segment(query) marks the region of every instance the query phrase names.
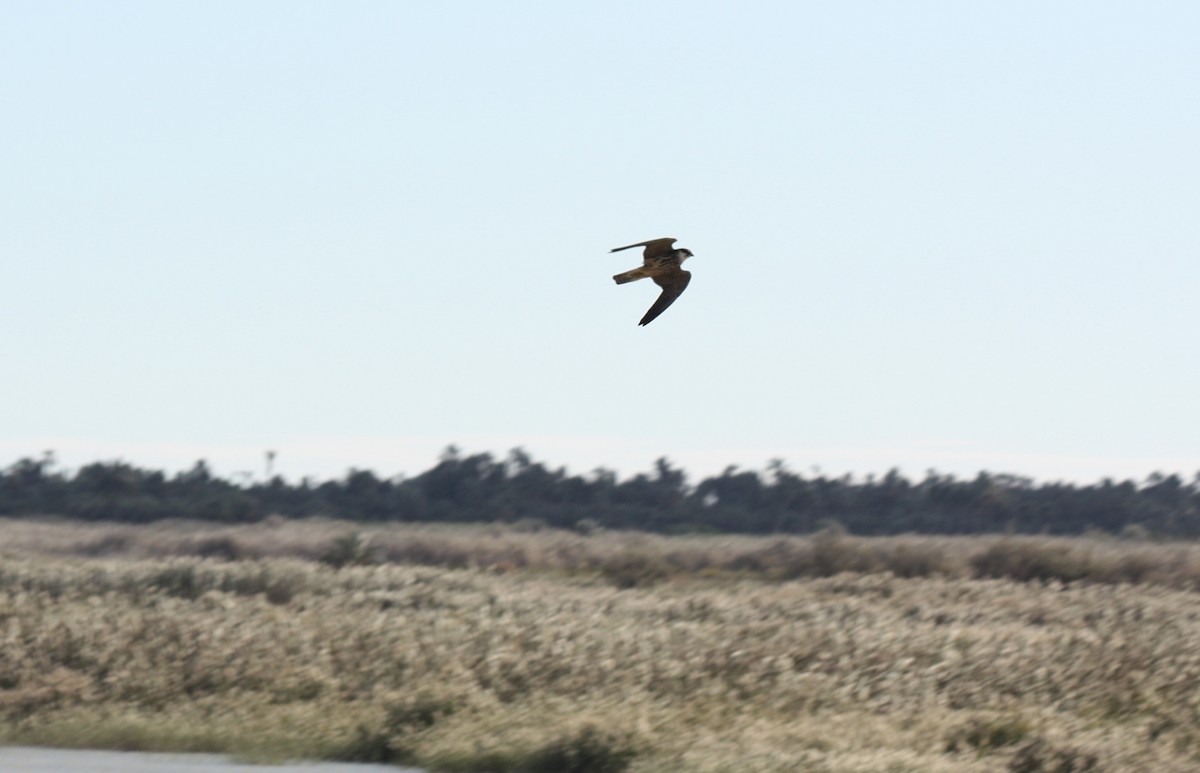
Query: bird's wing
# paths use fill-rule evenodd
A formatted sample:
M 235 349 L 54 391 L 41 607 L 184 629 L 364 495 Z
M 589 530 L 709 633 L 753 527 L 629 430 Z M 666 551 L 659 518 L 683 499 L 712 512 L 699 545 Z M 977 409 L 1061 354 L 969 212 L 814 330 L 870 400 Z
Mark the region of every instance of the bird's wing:
M 671 238 L 659 238 L 611 249 L 610 252 L 615 252 L 641 246 L 646 248 L 643 255 L 644 259 L 665 255 L 669 255 L 672 251 L 672 246 L 677 239 Z
M 679 270 L 653 277 L 653 281 L 658 285 L 663 288 L 661 294 L 639 322 L 641 326 L 647 325 L 669 307 L 683 292 L 689 284 L 691 277 L 691 272 Z

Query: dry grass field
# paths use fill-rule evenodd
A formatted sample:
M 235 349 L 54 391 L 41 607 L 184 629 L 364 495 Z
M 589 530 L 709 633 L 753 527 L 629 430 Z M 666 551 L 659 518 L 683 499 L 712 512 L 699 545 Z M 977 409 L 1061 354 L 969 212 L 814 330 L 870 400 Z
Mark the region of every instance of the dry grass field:
M 830 530 L 810 538 L 680 537 L 488 527 L 362 526 L 320 520 L 231 527 L 181 523 L 136 527 L 0 520 L 0 742 L 143 749 L 221 751 L 261 760 L 295 757 L 404 762 L 433 770 L 580 773 L 723 771 L 1049 771 L 1192 771 L 1200 769 L 1200 547 L 1098 539 L 849 537 Z

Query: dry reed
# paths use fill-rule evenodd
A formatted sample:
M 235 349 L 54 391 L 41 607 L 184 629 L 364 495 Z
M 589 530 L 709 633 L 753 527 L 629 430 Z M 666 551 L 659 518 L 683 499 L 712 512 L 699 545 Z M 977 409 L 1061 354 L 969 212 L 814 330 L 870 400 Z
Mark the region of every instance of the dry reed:
M 142 525 L 0 518 L 0 555 L 142 559 L 186 556 L 230 560 L 289 558 L 340 564 L 390 563 L 427 566 L 487 568 L 499 572 L 522 569 L 562 572 L 603 572 L 612 582 L 626 587 L 685 575 L 751 577 L 774 580 L 829 576 L 842 572 L 887 573 L 902 577 L 991 578 L 1046 581 L 1152 584 L 1177 589 L 1200 590 L 1200 544 L 1119 540 L 1101 535 L 1077 538 L 996 535 L 969 537 L 906 535 L 890 537 L 852 537 L 834 527 L 810 536 L 671 536 L 602 530 L 587 534 L 544 528 L 535 523 L 480 525 L 404 524 L 371 525 L 323 519 L 289 520 L 274 518 L 251 525 L 223 526 L 205 522 L 167 521 Z
M 1196 770 L 1200 762 L 1200 600 L 1193 590 L 1196 548 L 1096 540 L 930 539 L 857 540 L 831 531 L 812 539 L 676 538 L 475 528 L 369 528 L 329 522 L 226 528 L 179 524 L 136 528 L 0 521 L 0 740 L 25 743 L 222 751 L 264 758 L 291 756 L 404 762 L 439 770 L 548 771 L 883 771 Z M 366 565 L 321 563 L 333 544 L 353 532 Z

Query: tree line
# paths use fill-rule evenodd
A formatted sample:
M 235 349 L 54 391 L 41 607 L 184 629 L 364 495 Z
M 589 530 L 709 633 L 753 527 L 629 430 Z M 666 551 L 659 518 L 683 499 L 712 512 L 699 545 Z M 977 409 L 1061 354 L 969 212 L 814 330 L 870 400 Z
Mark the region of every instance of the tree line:
M 1176 474 L 1154 473 L 1142 482 L 1105 480 L 1084 485 L 981 472 L 969 479 L 930 471 L 915 481 L 894 470 L 879 477 L 804 475 L 775 460 L 762 472 L 731 467 L 692 484 L 683 470 L 661 457 L 650 470 L 622 480 L 605 468 L 581 475 L 546 466 L 519 448 L 500 458 L 489 453 L 465 454 L 450 445 L 432 468 L 412 477 L 381 478 L 369 470 L 353 469 L 337 480 L 288 482 L 278 475 L 263 481 L 237 482 L 214 475 L 204 460 L 174 476 L 116 461 L 90 463 L 70 473 L 57 468 L 52 453 L 18 460 L 0 473 L 0 517 L 53 515 L 94 521 L 147 522 L 174 517 L 243 524 L 275 515 L 291 518 L 323 516 L 361 521 L 450 522 L 512 522 L 574 529 L 616 528 L 668 532 L 808 533 L 835 523 L 856 534 L 881 535 L 901 533 L 974 534 L 994 532 L 1076 534 L 1091 530 L 1162 537 L 1200 537 L 1200 472 L 1189 481 Z

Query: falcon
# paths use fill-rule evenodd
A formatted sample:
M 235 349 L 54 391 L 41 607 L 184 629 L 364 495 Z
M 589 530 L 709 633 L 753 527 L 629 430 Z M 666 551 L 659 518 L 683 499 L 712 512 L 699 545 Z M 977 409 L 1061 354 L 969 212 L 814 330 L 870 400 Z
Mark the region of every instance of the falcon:
M 613 280 L 619 285 L 648 277 L 663 289 L 658 298 L 642 318 L 638 324 L 643 326 L 654 320 L 664 311 L 683 293 L 691 279 L 691 273 L 681 269 L 682 262 L 693 255 L 689 249 L 683 248 L 676 249 L 672 246 L 677 239 L 671 238 L 660 238 L 611 249 L 610 253 L 638 247 L 644 247 L 642 266 L 613 276 Z

